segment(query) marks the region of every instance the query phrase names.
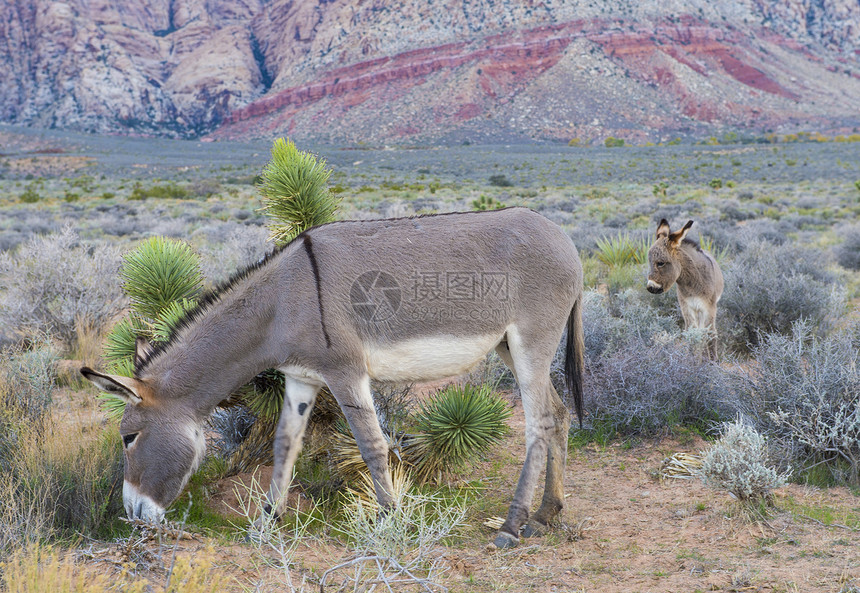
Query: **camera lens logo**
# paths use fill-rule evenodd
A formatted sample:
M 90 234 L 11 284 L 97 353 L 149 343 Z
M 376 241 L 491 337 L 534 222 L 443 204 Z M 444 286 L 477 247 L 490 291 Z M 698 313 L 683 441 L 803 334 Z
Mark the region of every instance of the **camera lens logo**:
M 399 285 L 393 276 L 387 273 L 379 271 L 369 271 L 359 276 L 351 287 L 350 296 L 352 306 L 359 318 L 369 322 L 383 322 L 393 317 L 397 312 L 401 304 L 402 293 Z

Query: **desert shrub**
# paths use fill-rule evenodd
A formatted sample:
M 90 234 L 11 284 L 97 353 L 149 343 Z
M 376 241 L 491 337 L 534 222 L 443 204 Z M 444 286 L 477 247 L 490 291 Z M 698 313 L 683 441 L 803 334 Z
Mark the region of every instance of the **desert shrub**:
M 212 225 L 201 228 L 192 235 L 190 240 L 198 249 L 200 256 L 200 267 L 204 276 L 208 281 L 216 284 L 227 280 L 237 269 L 241 269 L 262 259 L 272 246 L 267 244 L 268 230 L 263 226 L 247 225 L 230 222 L 216 226 Z
M 664 342 L 671 339 L 681 339 L 681 332 L 678 323 L 677 301 L 673 295 L 652 295 L 643 289 L 632 288 L 607 298 L 596 291 L 587 289 L 584 293 L 583 323 L 586 367 L 592 367 L 601 363 L 602 357 L 608 356 L 634 342 L 638 344 L 652 344 L 656 341 Z M 563 338 L 553 365 L 553 383 L 559 388 L 564 385 L 562 378 Z
M 508 179 L 504 174 L 496 174 L 490 176 L 488 180 L 490 185 L 498 187 L 513 187 L 513 182 Z
M 634 339 L 624 343 L 587 365 L 585 390 L 591 396 L 586 399 L 586 407 L 593 425 L 600 425 L 622 435 L 653 435 L 662 433 L 676 425 L 692 426 L 704 431 L 710 429 L 712 424 L 732 415 L 734 411 L 729 403 L 731 399 L 729 378 L 720 366 L 707 360 L 702 354 L 703 345 L 694 341 L 674 340 L 648 342 Z
M 77 327 L 82 323 L 98 326 L 104 325 L 121 311 L 126 303 L 115 275 L 120 261 L 118 249 L 108 245 L 88 245 L 80 241 L 75 231 L 68 227 L 58 233 L 30 239 L 19 246 L 16 252 L 0 252 L 0 284 L 7 289 L 0 293 L 0 327 L 4 332 L 24 334 L 35 331 L 44 331 L 68 345 L 74 341 Z
M 780 474 L 768 464 L 768 450 L 765 438 L 753 427 L 737 420 L 724 424 L 720 438 L 705 451 L 700 472 L 704 482 L 714 488 L 727 490 L 739 500 L 750 503 L 771 498 L 771 491 L 784 485 L 788 475 Z
M 434 574 L 446 538 L 451 537 L 462 525 L 468 511 L 463 500 L 436 494 L 424 494 L 412 491 L 406 484 L 399 489 L 395 488 L 396 503 L 393 509 L 381 516 L 373 499 L 359 493 L 348 493 L 344 507 L 344 520 L 334 528 L 349 541 L 349 547 L 362 556 L 378 556 L 379 562 L 369 563 L 384 573 L 399 574 L 401 578 L 412 573 Z
M 622 139 L 609 136 L 604 140 L 604 145 L 607 147 L 622 147 L 625 145 L 625 141 Z
M 827 470 L 826 482 L 860 484 L 860 369 L 857 364 L 860 348 L 860 318 L 854 316 L 839 330 L 825 337 L 816 337 L 810 322 L 796 321 L 789 334 L 768 333 L 751 352 L 755 363 L 751 370 L 739 376 L 743 383 L 741 390 L 747 394 L 742 400 L 745 414 L 754 420 L 758 429 L 769 436 L 774 446 L 778 447 L 785 462 L 804 475 L 814 468 Z
M 801 318 L 806 319 L 814 326 L 825 328 L 826 322 L 842 312 L 841 295 L 834 286 L 835 277 L 827 270 L 826 257 L 823 252 L 794 245 L 773 246 L 759 241 L 750 245 L 723 266 L 725 290 L 719 305 L 717 319 L 722 341 L 732 350 L 743 352 L 759 343 L 759 334 L 773 332 L 789 333 L 794 322 Z
M 118 432 L 85 434 L 76 424 L 59 424 L 53 421 L 49 411 L 55 384 L 54 366 L 55 356 L 45 340 L 26 349 L 7 349 L 0 358 L 0 556 L 28 541 L 40 541 L 58 534 L 104 534 L 121 510 L 122 457 Z
M 844 229 L 841 234 L 844 238 L 843 242 L 835 248 L 835 257 L 838 264 L 847 269 L 856 271 L 860 271 L 860 226 L 854 226 Z
M 155 185 L 145 188 L 138 182 L 133 188 L 131 193 L 128 199 L 133 200 L 144 200 L 148 198 L 166 198 L 181 199 L 189 197 L 190 193 L 188 189 L 174 183 L 170 183 L 163 185 Z

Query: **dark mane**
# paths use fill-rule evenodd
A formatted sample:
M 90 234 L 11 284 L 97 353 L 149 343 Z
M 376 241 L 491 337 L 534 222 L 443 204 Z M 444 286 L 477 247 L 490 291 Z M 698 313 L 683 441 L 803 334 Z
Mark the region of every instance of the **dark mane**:
M 686 237 L 682 240 L 682 244 L 694 247 L 697 251 L 701 252 L 703 250 L 702 249 L 699 242 L 695 240 Z
M 175 337 L 184 329 L 192 325 L 210 306 L 219 301 L 222 296 L 256 271 L 264 267 L 296 240 L 295 239 L 284 245 L 274 248 L 258 261 L 236 271 L 225 281 L 221 282 L 213 288 L 204 292 L 195 305 L 187 311 L 171 330 L 169 338 L 165 341 L 153 344 L 151 349 L 142 357 L 135 359 L 134 377 L 138 377 L 149 365 L 155 359 L 173 343 Z
M 433 214 L 423 214 L 410 216 L 375 219 L 334 221 L 318 225 L 299 234 L 288 243 L 273 249 L 258 261 L 238 270 L 225 281 L 204 293 L 193 307 L 186 312 L 173 328 L 167 340 L 153 345 L 145 355 L 135 359 L 134 376 L 139 378 L 152 361 L 172 345 L 176 336 L 183 330 L 190 326 L 226 293 L 259 269 L 263 268 L 287 248 L 300 240 L 308 251 L 313 267 L 317 266 L 310 245 L 311 245 L 309 233 L 317 229 L 333 225 L 348 223 L 357 224 L 416 219 L 428 217 L 447 216 L 458 214 L 482 214 L 496 210 L 481 211 L 452 212 Z M 319 281 L 317 272 L 317 287 L 319 296 Z M 523 208 L 515 206 L 499 209 Z M 319 306 L 322 310 L 322 301 Z M 329 338 L 326 332 L 327 342 Z

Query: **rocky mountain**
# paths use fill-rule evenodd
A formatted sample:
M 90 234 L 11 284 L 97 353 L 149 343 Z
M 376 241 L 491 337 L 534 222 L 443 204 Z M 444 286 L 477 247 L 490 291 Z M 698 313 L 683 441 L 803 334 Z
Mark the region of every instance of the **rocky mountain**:
M 457 141 L 602 139 L 609 135 L 639 141 L 734 130 L 754 132 L 801 130 L 850 134 L 860 128 L 860 0 L 517 0 L 134 0 L 5 0 L 0 9 L 0 121 L 37 126 L 227 139 L 281 135 L 316 141 L 390 143 Z

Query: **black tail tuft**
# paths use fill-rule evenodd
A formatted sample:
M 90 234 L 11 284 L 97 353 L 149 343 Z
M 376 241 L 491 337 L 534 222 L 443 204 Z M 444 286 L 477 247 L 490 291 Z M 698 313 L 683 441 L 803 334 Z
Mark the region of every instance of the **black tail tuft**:
M 569 392 L 572 397 L 580 428 L 583 424 L 583 379 L 584 357 L 584 333 L 582 321 L 582 298 L 580 297 L 574 304 L 567 322 L 567 336 L 565 348 L 565 381 Z

